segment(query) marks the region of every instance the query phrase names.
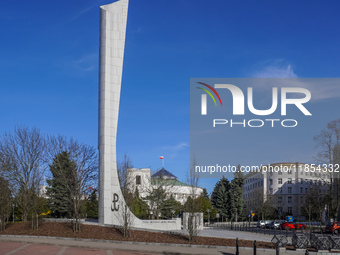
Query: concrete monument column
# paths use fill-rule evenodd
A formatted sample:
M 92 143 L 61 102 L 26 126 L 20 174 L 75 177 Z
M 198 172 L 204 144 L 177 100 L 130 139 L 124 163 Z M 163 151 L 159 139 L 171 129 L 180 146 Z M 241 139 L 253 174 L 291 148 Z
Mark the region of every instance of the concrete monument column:
M 118 178 L 116 152 L 116 143 L 118 119 L 120 95 L 122 75 L 125 42 L 128 8 L 129 0 L 120 0 L 100 7 L 100 47 L 99 102 L 99 225 L 123 225 L 123 216 L 126 203 L 123 198 Z M 128 209 L 129 220 L 133 228 L 168 230 L 176 230 L 181 229 L 181 220 L 177 219 L 166 221 L 159 221 L 141 220 L 137 218 Z
M 118 209 L 118 200 L 123 199 L 119 183 L 117 171 L 116 152 L 116 142 L 118 119 L 120 95 L 123 63 L 128 6 L 129 0 L 121 0 L 108 5 L 100 6 L 100 58 L 99 91 L 99 166 L 100 170 L 99 175 L 99 224 L 114 224 L 111 214 L 117 212 L 112 210 L 115 204 Z

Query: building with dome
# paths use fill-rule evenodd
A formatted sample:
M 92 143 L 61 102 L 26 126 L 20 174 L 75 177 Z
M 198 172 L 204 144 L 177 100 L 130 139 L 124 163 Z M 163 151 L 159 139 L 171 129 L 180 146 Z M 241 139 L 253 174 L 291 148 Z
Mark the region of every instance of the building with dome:
M 145 198 L 155 189 L 162 188 L 166 191 L 166 199 L 168 199 L 172 196 L 174 199 L 182 204 L 184 204 L 189 196 L 194 198 L 198 197 L 203 193 L 203 189 L 199 187 L 193 187 L 183 182 L 179 181 L 177 177 L 167 170 L 163 168 L 152 174 L 150 168 L 128 168 L 127 173 L 128 185 L 131 192 L 135 192 L 137 187 L 140 197 Z

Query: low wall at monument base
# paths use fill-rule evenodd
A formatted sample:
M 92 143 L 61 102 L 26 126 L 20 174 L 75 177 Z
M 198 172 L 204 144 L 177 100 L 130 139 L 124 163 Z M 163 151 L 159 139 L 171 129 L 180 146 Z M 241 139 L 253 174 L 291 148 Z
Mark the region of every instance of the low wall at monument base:
M 63 218 L 43 218 L 43 221 L 48 222 L 58 222 L 67 223 L 71 223 L 75 222 L 75 219 Z M 80 224 L 81 223 L 85 223 L 85 219 L 79 219 Z
M 133 227 L 136 228 L 150 229 L 157 230 L 170 231 L 177 230 L 181 230 L 181 218 L 174 218 L 176 219 L 168 220 L 139 220 L 143 223 L 142 224 L 138 224 L 139 222 L 137 224 L 133 224 Z
M 137 218 L 134 218 L 131 223 L 131 229 L 140 230 L 145 230 L 166 231 L 170 231 L 181 230 L 181 218 L 175 218 L 171 220 L 141 220 Z M 100 226 L 111 227 L 121 228 L 123 226 L 120 224 L 104 224 L 96 223 Z

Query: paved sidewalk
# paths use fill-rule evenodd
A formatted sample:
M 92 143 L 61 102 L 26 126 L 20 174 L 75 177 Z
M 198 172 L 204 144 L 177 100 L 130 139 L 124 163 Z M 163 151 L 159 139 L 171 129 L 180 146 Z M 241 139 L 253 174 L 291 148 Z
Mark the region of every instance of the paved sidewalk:
M 236 252 L 235 247 L 210 247 L 174 245 L 170 245 L 147 243 L 143 244 L 139 243 L 125 242 L 112 242 L 108 241 L 80 240 L 65 238 L 28 237 L 0 236 L 0 255 L 36 255 L 44 254 L 53 255 L 79 255 L 77 254 L 86 255 L 102 254 L 113 255 L 153 255 L 157 254 L 170 255 L 186 255 L 190 254 L 197 255 L 230 255 Z M 264 255 L 275 254 L 275 250 L 267 250 L 257 248 L 257 255 Z M 240 247 L 240 255 L 253 255 L 253 249 Z M 305 251 L 291 251 L 281 250 L 279 254 L 305 254 Z M 312 253 L 315 255 L 319 253 Z
M 56 245 L 36 244 L 37 243 L 28 244 L 16 242 L 12 242 L 0 241 L 0 255 L 11 255 L 9 254 L 17 255 L 44 255 L 42 254 L 51 255 L 156 255 L 153 253 L 138 253 L 134 252 L 120 251 L 108 249 L 109 250 L 99 249 L 88 249 L 76 247 L 69 247 L 60 245 Z
M 228 230 L 224 229 L 208 228 L 202 228 L 204 229 L 200 232 L 200 236 L 213 237 L 229 238 L 234 239 L 238 238 L 240 239 L 253 241 L 254 240 L 258 241 L 271 242 L 273 235 L 266 235 L 259 233 L 255 233 L 243 231 Z

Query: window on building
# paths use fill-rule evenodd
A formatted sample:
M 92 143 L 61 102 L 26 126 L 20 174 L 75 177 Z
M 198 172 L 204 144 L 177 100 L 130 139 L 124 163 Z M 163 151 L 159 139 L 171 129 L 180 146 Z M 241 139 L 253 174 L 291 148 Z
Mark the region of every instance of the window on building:
M 288 203 L 292 203 L 292 197 L 288 197 Z
M 273 193 L 273 189 L 271 187 L 270 189 L 270 195 L 274 194 Z
M 273 185 L 273 179 L 270 179 L 269 182 L 270 185 Z
M 282 178 L 278 178 L 278 184 L 282 184 Z
M 282 213 L 283 209 L 282 207 L 278 207 L 278 211 Z
M 141 185 L 141 177 L 142 176 L 138 175 L 136 177 L 136 185 Z
M 292 187 L 288 187 L 288 193 L 292 193 Z
M 307 187 L 306 189 L 305 187 L 305 193 L 309 192 L 308 191 Z
M 300 187 L 300 193 L 303 193 L 303 187 Z
M 281 204 L 282 202 L 282 197 L 278 197 L 278 204 Z
M 287 180 L 288 184 L 292 184 L 292 178 L 288 178 L 288 182 Z
M 291 214 L 292 214 L 292 207 L 288 207 L 288 213 Z
M 289 176 L 290 175 L 292 174 L 292 170 L 290 168 L 288 171 Z

